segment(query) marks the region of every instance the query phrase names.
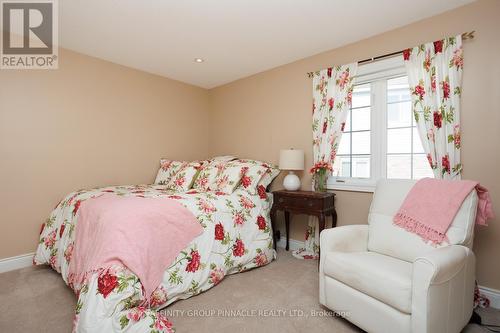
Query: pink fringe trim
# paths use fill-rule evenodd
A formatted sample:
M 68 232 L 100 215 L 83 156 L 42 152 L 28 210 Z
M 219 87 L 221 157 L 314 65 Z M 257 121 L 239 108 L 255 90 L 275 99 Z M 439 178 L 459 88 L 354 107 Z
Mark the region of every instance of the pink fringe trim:
M 401 212 L 398 212 L 393 219 L 394 224 L 401 227 L 410 232 L 416 234 L 421 237 L 424 241 L 432 243 L 434 246 L 439 245 L 444 241 L 449 242 L 446 234 L 440 232 L 428 226 Z

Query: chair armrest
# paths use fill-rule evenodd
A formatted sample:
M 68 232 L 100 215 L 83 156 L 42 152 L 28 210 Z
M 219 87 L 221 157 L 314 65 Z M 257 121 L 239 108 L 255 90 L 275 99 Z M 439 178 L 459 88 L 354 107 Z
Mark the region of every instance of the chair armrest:
M 325 278 L 324 269 L 326 254 L 333 251 L 338 252 L 358 252 L 367 251 L 368 235 L 368 225 L 349 225 L 345 226 L 337 227 L 323 230 L 320 235 L 320 247 L 321 253 L 319 267 L 319 299 L 320 303 L 326 306 Z
M 464 266 L 467 256 L 472 252 L 469 248 L 459 245 L 452 245 L 436 249 L 427 253 L 423 256 L 417 257 L 414 261 L 414 271 L 426 271 L 428 276 L 428 280 L 430 284 L 440 284 L 453 278 Z
M 320 248 L 323 253 L 330 251 L 347 252 L 358 252 L 367 250 L 368 236 L 368 225 L 350 225 L 344 226 L 322 230 L 320 237 Z
M 472 312 L 474 292 L 475 270 L 475 256 L 469 248 L 459 245 L 452 245 L 434 249 L 424 255 L 417 258 L 413 261 L 412 292 L 412 331 L 426 333 L 457 332 L 461 331 L 468 321 Z

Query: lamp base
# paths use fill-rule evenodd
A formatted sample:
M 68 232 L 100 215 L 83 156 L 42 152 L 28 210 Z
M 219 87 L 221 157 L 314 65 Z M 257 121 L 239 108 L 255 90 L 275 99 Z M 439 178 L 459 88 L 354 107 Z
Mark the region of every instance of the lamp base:
M 301 184 L 301 182 L 298 176 L 292 171 L 290 171 L 290 173 L 284 178 L 283 185 L 286 190 L 291 191 L 296 191 L 300 188 Z

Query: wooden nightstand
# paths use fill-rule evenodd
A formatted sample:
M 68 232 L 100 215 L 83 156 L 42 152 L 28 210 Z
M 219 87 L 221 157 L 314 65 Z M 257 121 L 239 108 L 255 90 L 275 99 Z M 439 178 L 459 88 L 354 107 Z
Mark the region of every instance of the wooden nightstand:
M 290 213 L 312 215 L 318 217 L 319 223 L 319 233 L 324 229 L 326 216 L 331 215 L 332 217 L 332 227 L 335 227 L 337 222 L 337 215 L 334 204 L 335 194 L 330 192 L 296 191 L 290 191 L 280 190 L 278 191 L 273 191 L 273 205 L 271 211 L 271 220 L 273 231 L 273 236 L 274 246 L 276 250 L 275 228 L 276 218 L 276 212 L 280 210 L 284 211 L 285 218 L 286 240 L 286 250 L 289 250 L 289 235 Z

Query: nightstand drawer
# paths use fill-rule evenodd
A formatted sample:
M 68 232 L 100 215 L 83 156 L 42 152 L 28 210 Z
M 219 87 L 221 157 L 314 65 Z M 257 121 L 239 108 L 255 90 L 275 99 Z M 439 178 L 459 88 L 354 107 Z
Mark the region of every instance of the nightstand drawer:
M 278 195 L 275 199 L 276 205 L 285 208 L 320 210 L 323 209 L 323 200 L 310 200 L 304 197 L 284 197 Z

